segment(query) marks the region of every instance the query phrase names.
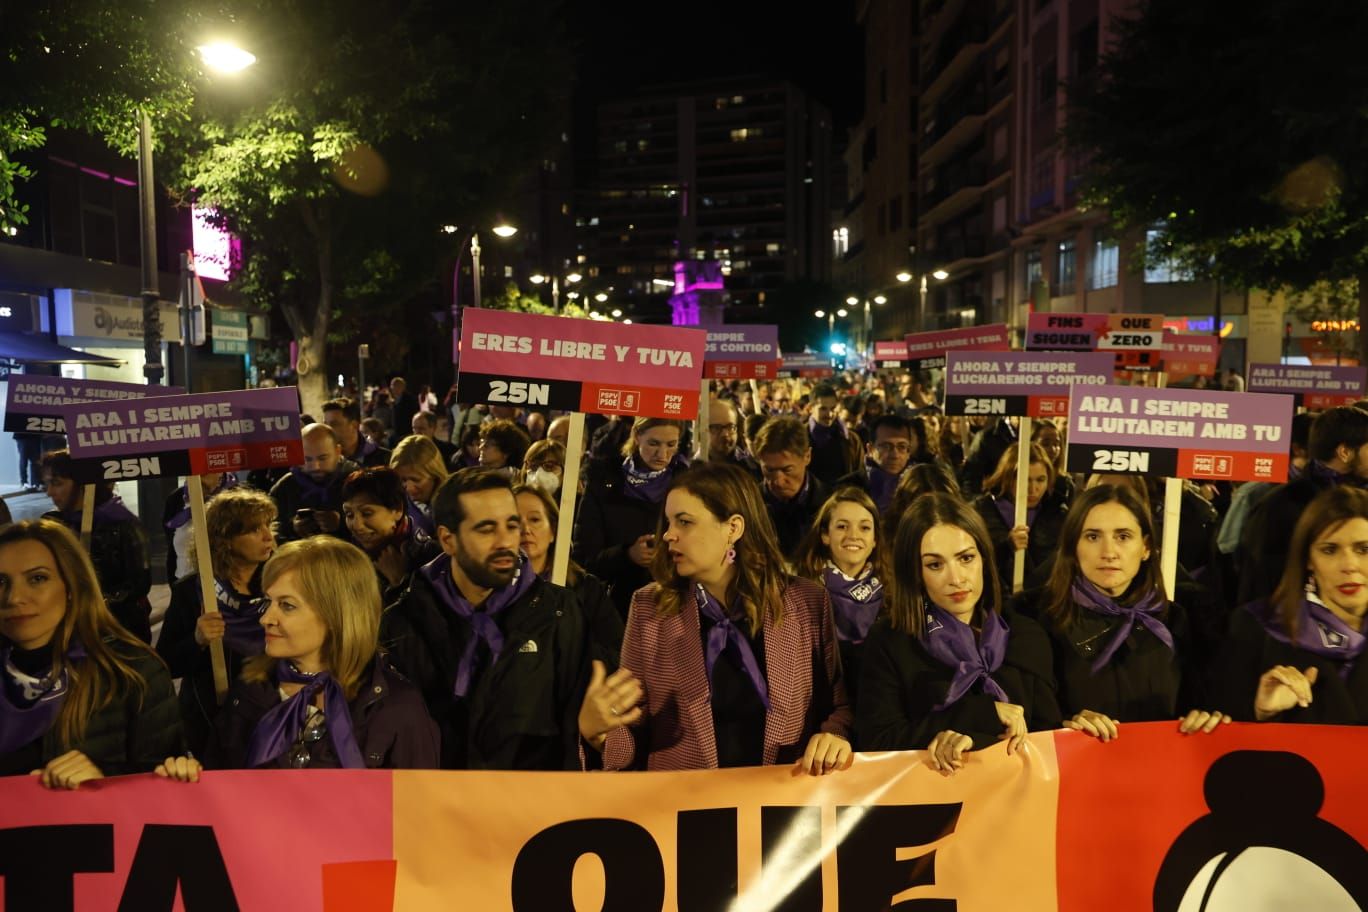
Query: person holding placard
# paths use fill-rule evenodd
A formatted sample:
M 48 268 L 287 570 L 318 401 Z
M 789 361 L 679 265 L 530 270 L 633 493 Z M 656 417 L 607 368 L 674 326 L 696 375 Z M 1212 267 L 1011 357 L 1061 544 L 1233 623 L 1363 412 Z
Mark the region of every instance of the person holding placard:
M 1257 601 L 1235 611 L 1212 684 L 1219 705 L 1238 720 L 1368 725 L 1368 638 L 1364 620 L 1368 613 L 1368 492 L 1341 484 L 1320 493 L 1303 512 L 1292 533 L 1288 559 L 1277 587 L 1269 599 Z
M 207 505 L 205 514 L 216 603 L 209 611 L 202 611 L 200 578 L 193 572 L 175 583 L 156 647 L 174 679 L 180 678 L 179 704 L 189 749 L 201 753 L 219 708 L 215 693 L 209 648 L 214 640 L 223 639 L 229 680 L 236 678 L 245 660 L 261 653 L 265 645 L 259 620 L 265 603 L 261 583 L 261 568 L 276 548 L 272 530 L 277 510 L 269 495 L 245 487 L 222 493 Z
M 303 465 L 293 467 L 271 487 L 270 495 L 277 505 L 277 539 L 282 542 L 323 534 L 346 538 L 346 531 L 342 521 L 341 487 L 345 478 L 360 466 L 342 456 L 341 443 L 331 428 L 323 424 L 311 423 L 301 429 L 304 459 Z
M 996 470 L 984 483 L 985 493 L 974 500 L 974 506 L 983 520 L 994 548 L 998 578 L 1010 588 L 1015 551 L 1026 550 L 1026 578 L 1054 557 L 1068 507 L 1055 498 L 1056 478 L 1054 465 L 1040 445 L 1032 445 L 1027 490 L 1027 522 L 1020 526 L 1015 525 L 1015 495 L 1018 455 L 1015 449 L 1005 450 Z
M 89 552 L 100 582 L 100 589 L 112 616 L 131 633 L 146 643 L 151 644 L 150 604 L 147 598 L 151 588 L 151 578 L 146 537 L 139 518 L 128 510 L 114 490 L 114 482 L 104 481 L 94 484 L 94 505 Z M 72 459 L 67 450 L 55 450 L 44 454 L 42 461 L 43 479 L 46 490 L 56 509 L 42 517 L 62 523 L 75 534 L 81 534 L 84 487 L 73 480 Z
M 449 475 L 448 469 L 433 441 L 422 436 L 409 436 L 400 440 L 393 450 L 390 466 L 397 474 L 402 482 L 410 505 L 408 512 L 413 521 L 430 534 L 435 534 L 435 526 L 432 519 L 430 504 L 437 489 Z
M 519 552 L 523 525 L 508 477 L 494 470 L 471 468 L 455 473 L 438 489 L 432 504 L 443 554 L 413 575 L 407 592 L 384 612 L 380 637 L 398 669 L 418 685 L 441 732 L 443 769 L 557 770 L 579 768 L 576 718 L 588 678 L 591 644 L 584 613 L 572 592 L 542 580 Z
M 264 633 L 264 653 L 247 660 L 215 722 L 202 764 L 208 769 L 367 769 L 436 768 L 439 755 L 438 732 L 416 687 L 390 667 L 376 640 L 382 610 L 379 586 L 370 561 L 354 546 L 326 535 L 284 544 L 263 567 L 261 579 L 268 603 L 258 622 Z M 156 774 L 193 782 L 201 771 L 198 759 L 168 754 Z
M 840 655 L 852 711 L 858 711 L 857 685 L 863 645 L 884 604 L 884 580 L 888 579 L 889 548 L 882 542 L 877 508 L 867 494 L 857 487 L 839 488 L 823 505 L 795 557 L 794 564 L 798 575 L 824 584 L 831 602 Z
M 193 536 L 193 531 L 190 524 L 191 516 L 189 485 L 183 485 L 166 498 L 163 513 L 163 526 L 166 531 L 167 551 L 167 582 L 172 583 L 193 572 L 194 568 L 188 557 Z M 220 492 L 234 488 L 238 483 L 237 477 L 230 473 L 206 473 L 200 476 L 206 504 Z
M 635 592 L 623 644 L 622 667 L 609 676 L 597 661 L 577 720 L 586 764 L 607 769 L 672 770 L 786 764 L 816 776 L 846 768 L 853 759 L 848 738 L 853 717 L 847 702 L 829 600 L 823 588 L 813 581 L 789 576 L 756 484 L 738 467 L 705 463 L 673 479 L 659 528 L 661 545 L 652 568 L 656 582 Z
M 1129 487 L 1101 484 L 1077 496 L 1064 522 L 1054 567 L 1045 589 L 1022 597 L 1020 604 L 1044 623 L 1053 643 L 1055 674 L 1065 726 L 1109 741 L 1118 736 L 1120 723 L 1180 719 L 1181 732 L 1212 731 L 1231 717 L 1197 708 L 1201 693 L 1201 671 L 1196 665 L 1186 611 L 1166 597 L 1153 518 L 1138 495 Z
M 978 513 L 956 497 L 932 493 L 919 498 L 900 519 L 893 549 L 893 579 L 886 597 L 887 615 L 874 626 L 866 646 L 861 686 L 862 702 L 857 722 L 862 750 L 928 750 L 930 767 L 948 775 L 963 767 L 965 751 L 983 749 L 1005 739 L 1009 755 L 1020 748 L 1028 731 L 1050 730 L 1060 726 L 1049 638 L 1036 622 L 1002 605 L 992 545 Z
M 1055 468 L 1055 480 L 1051 492 L 1054 500 L 1067 508 L 1075 492 L 1075 484 L 1065 465 L 1065 446 L 1059 427 L 1053 421 L 1046 419 L 1037 419 L 1032 422 L 1031 445 L 1041 447 L 1049 463 Z
M 679 421 L 656 418 L 636 418 L 620 456 L 591 462 L 585 493 L 578 512 L 573 543 L 575 560 L 611 586 L 614 604 L 625 619 L 632 592 L 651 581 L 650 567 L 657 551 L 656 526 L 665 495 L 674 477 L 688 467 L 680 452 L 683 429 Z
M 4 668 L 0 691 L 0 776 L 34 773 L 44 787 L 74 789 L 84 782 L 112 775 L 150 772 L 161 758 L 182 749 L 182 733 L 171 677 L 152 649 L 132 636 L 108 611 L 91 560 L 72 533 L 57 523 L 45 519 L 11 524 L 0 531 L 0 656 Z
M 521 520 L 521 550 L 534 572 L 543 580 L 550 581 L 554 558 L 559 517 L 559 508 L 552 494 L 539 486 L 516 482 L 512 487 Z M 595 656 L 616 668 L 623 638 L 623 621 L 612 601 L 607 584 L 571 560 L 568 566 L 566 585 L 575 594 L 584 613 L 595 650 Z
M 408 503 L 402 482 L 393 470 L 383 467 L 359 469 L 350 474 L 342 486 L 343 516 L 352 539 L 374 563 L 386 604 L 396 598 L 410 575 L 440 554 L 440 547 L 408 514 Z

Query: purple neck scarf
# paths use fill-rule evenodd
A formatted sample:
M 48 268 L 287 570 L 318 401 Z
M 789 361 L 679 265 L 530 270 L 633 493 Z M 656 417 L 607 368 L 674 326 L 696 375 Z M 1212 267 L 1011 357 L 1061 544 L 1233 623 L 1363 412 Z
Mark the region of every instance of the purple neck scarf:
M 299 691 L 270 710 L 259 720 L 251 735 L 247 756 L 247 768 L 254 769 L 274 761 L 291 747 L 308 721 L 310 704 L 320 689 L 324 697 L 324 719 L 334 748 L 343 769 L 365 769 L 363 756 L 354 736 L 349 707 L 342 686 L 326 671 L 309 674 L 300 671 L 287 661 L 280 661 L 274 666 L 273 677 L 277 684 L 296 683 L 304 685 Z
M 1358 484 L 1353 476 L 1340 473 L 1333 469 L 1322 461 L 1313 459 L 1308 461 L 1303 472 L 1304 476 L 1327 486 L 1334 486 L 1345 483 Z
M 94 509 L 92 523 L 93 528 L 120 522 L 128 522 L 139 523 L 138 518 L 125 507 L 120 497 L 116 494 Z M 79 534 L 81 522 L 82 508 L 60 512 L 61 521 L 73 531 Z
M 1317 595 L 1307 592 L 1302 600 L 1296 638 L 1291 638 L 1275 612 L 1263 602 L 1256 602 L 1249 606 L 1262 623 L 1269 635 L 1280 642 L 1287 643 L 1317 656 L 1340 662 L 1339 675 L 1346 678 L 1357 660 L 1368 648 L 1368 639 L 1361 630 L 1355 630 L 1334 614 Z
M 781 507 L 788 505 L 803 505 L 809 493 L 812 475 L 810 471 L 805 471 L 804 481 L 799 490 L 793 497 L 787 500 L 781 500 L 773 494 L 767 484 L 762 484 L 763 499 L 766 503 Z
M 424 510 L 423 506 L 406 497 L 405 514 L 415 530 L 420 530 L 430 537 L 435 535 L 435 527 L 434 522 L 430 515 Z
M 1120 605 L 1118 601 L 1100 590 L 1082 575 L 1076 577 L 1071 587 L 1071 595 L 1076 605 L 1082 608 L 1107 617 L 1120 618 L 1124 621 L 1117 625 L 1116 633 L 1092 663 L 1091 670 L 1094 674 L 1106 666 L 1119 648 L 1128 638 L 1135 623 L 1142 624 L 1169 648 L 1174 650 L 1174 641 L 1171 633 L 1158 616 L 1168 604 L 1157 589 L 1149 592 L 1135 604 L 1128 607 Z
M 695 588 L 697 606 L 701 617 L 710 621 L 705 647 L 705 670 L 711 687 L 714 669 L 718 658 L 724 651 L 728 652 L 753 684 L 761 701 L 768 712 L 770 708 L 767 681 L 755 658 L 751 645 L 742 631 L 727 614 L 719 602 L 708 593 L 700 583 Z
M 520 555 L 519 569 L 508 586 L 493 591 L 484 603 L 482 610 L 477 610 L 460 592 L 451 574 L 451 556 L 444 553 L 420 569 L 445 605 L 471 625 L 471 635 L 459 661 L 453 692 L 456 697 L 463 698 L 469 693 L 479 659 L 479 645 L 484 642 L 490 655 L 489 666 L 497 662 L 504 648 L 503 634 L 497 623 L 498 616 L 530 590 L 537 580 L 525 555 Z
M 364 434 L 358 433 L 358 444 L 354 453 L 347 457 L 358 464 L 362 464 L 365 459 L 377 451 L 378 446 Z
M 994 497 L 994 503 L 1002 519 L 1009 529 L 1013 528 L 1015 524 L 1015 504 L 1013 500 L 1006 497 Z M 1039 512 L 1039 506 L 1033 507 L 1028 506 L 1026 520 L 1028 527 L 1034 525 L 1034 521 Z
M 217 606 L 225 621 L 225 643 L 234 652 L 243 657 L 251 657 L 264 653 L 264 629 L 259 622 L 269 600 L 262 596 L 243 595 L 236 592 L 229 581 L 215 578 L 214 583 Z
M 188 486 L 183 486 L 176 491 L 181 497 L 183 507 L 164 525 L 168 531 L 173 531 L 185 525 L 191 518 L 191 510 L 189 504 Z M 205 496 L 206 505 L 217 494 L 234 487 L 239 483 L 235 475 L 225 473 L 218 488 Z
M 921 638 L 922 644 L 933 657 L 954 671 L 945 700 L 931 709 L 940 711 L 954 704 L 966 694 L 975 683 L 981 681 L 984 693 L 1001 702 L 1010 702 L 1006 693 L 992 676 L 1002 665 L 1005 658 L 1009 629 L 998 612 L 985 611 L 981 634 L 976 635 L 972 627 L 935 605 L 929 605 L 927 611 L 925 631 Z
M 837 635 L 840 640 L 856 643 L 863 642 L 883 605 L 883 584 L 873 573 L 871 566 L 867 564 L 855 578 L 848 577 L 829 561 L 823 572 L 823 581 L 831 600 Z
M 334 499 L 331 495 L 333 482 L 337 474 L 336 472 L 329 474 L 323 482 L 318 482 L 309 474 L 298 467 L 290 468 L 290 473 L 294 478 L 299 489 L 301 497 L 300 501 L 303 506 L 321 509 L 330 509 Z
M 13 646 L 7 645 L 0 649 L 0 662 L 3 666 L 5 679 L 0 689 L 0 754 L 17 750 L 43 736 L 52 727 L 69 691 L 69 668 L 73 662 L 85 658 L 86 654 L 79 641 L 72 639 L 60 670 L 51 670 L 41 679 L 36 679 L 17 668 L 11 658 Z
M 818 422 L 815 417 L 809 417 L 808 428 L 814 447 L 822 447 L 826 445 L 835 437 L 847 439 L 847 430 L 839 418 L 830 425 L 823 425 Z
M 877 507 L 882 511 L 890 508 L 901 475 L 895 475 L 884 470 L 871 460 L 866 459 L 866 472 L 868 479 L 869 492 Z
M 627 456 L 622 463 L 625 478 L 624 491 L 629 497 L 655 504 L 663 502 L 671 480 L 676 471 L 686 466 L 681 456 L 676 455 L 666 467 L 660 470 L 652 471 L 638 468 L 635 456 Z

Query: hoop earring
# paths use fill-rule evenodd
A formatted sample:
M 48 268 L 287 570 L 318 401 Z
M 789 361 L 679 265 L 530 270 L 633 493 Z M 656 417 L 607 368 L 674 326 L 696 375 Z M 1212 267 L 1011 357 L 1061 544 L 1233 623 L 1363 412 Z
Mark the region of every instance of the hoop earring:
M 724 556 L 724 565 L 734 565 L 736 558 L 736 551 L 734 547 L 729 546 Z

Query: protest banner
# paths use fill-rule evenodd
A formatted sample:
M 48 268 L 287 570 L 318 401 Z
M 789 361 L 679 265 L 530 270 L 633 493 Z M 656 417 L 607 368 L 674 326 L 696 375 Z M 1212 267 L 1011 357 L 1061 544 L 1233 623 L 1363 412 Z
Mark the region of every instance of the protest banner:
M 543 406 L 572 412 L 562 484 L 557 541 L 571 543 L 584 436 L 584 413 L 690 420 L 699 414 L 706 341 L 706 333 L 701 328 L 625 324 L 474 308 L 467 308 L 463 317 L 457 380 L 461 402 L 521 406 Z M 556 548 L 551 581 L 563 585 L 568 571 L 570 547 Z
M 1164 333 L 1163 356 L 1164 369 L 1170 378 L 1195 376 L 1212 377 L 1216 375 L 1220 352 L 1220 339 L 1212 335 L 1198 335 L 1179 333 L 1165 328 Z
M 295 387 L 162 396 L 154 404 L 106 401 L 62 405 L 60 414 L 67 428 L 74 480 L 86 483 L 186 475 L 203 611 L 216 604 L 201 477 L 205 473 L 294 466 L 303 463 L 303 447 L 300 435 L 299 402 Z M 216 692 L 221 701 L 228 687 L 222 639 L 212 642 L 211 656 Z
M 834 376 L 834 369 L 828 356 L 819 353 L 807 352 L 791 352 L 782 354 L 779 368 L 779 377 L 823 378 Z
M 1166 476 L 1162 557 L 1167 590 L 1171 596 L 1176 575 L 1178 520 L 1182 479 L 1286 482 L 1290 458 L 1292 403 L 1291 396 L 1199 390 L 1109 386 L 1100 388 L 1073 388 L 1067 436 L 1067 470 L 1072 472 L 1136 474 Z
M 709 438 L 706 432 L 711 382 L 715 379 L 721 380 L 744 379 L 750 381 L 753 398 L 758 401 L 759 395 L 757 380 L 777 378 L 780 356 L 777 325 L 746 325 L 736 324 L 708 329 L 704 360 L 704 376 L 700 389 L 696 438 L 702 459 L 708 458 Z
M 984 351 L 1006 351 L 1011 349 L 1006 324 L 991 324 L 987 325 L 909 334 L 903 339 L 907 350 L 906 363 L 913 370 L 944 368 L 946 352 L 961 350 Z
M 947 909 L 971 912 L 1125 909 L 1269 908 L 1342 909 L 1368 908 L 1368 787 L 1359 769 L 1359 734 L 1349 727 L 1235 723 L 1208 735 L 1179 735 L 1175 722 L 1123 724 L 1124 737 L 1105 744 L 1078 732 L 1035 733 L 1014 757 L 999 746 L 967 754 L 964 768 L 949 778 L 929 769 L 925 752 L 861 754 L 850 769 L 822 777 L 794 776 L 786 766 L 669 773 L 556 773 L 322 770 L 207 772 L 197 784 L 172 783 L 149 774 L 102 780 L 73 793 L 45 791 L 29 776 L 0 779 L 0 866 L 7 910 L 291 910 L 295 912 L 397 912 L 603 909 L 608 912 Z M 1273 903 L 1240 903 L 1252 895 Z
M 3 429 L 11 433 L 64 434 L 66 429 L 60 410 L 66 405 L 80 402 L 121 400 L 181 394 L 183 388 L 144 384 L 34 375 L 11 374 L 8 379 Z M 93 524 L 95 486 L 88 482 L 84 487 L 80 535 L 83 544 L 88 550 Z
M 1006 417 L 1049 417 L 1067 414 L 1070 389 L 1074 386 L 1102 386 L 1111 384 L 1114 367 L 1113 357 L 1106 353 L 1047 353 L 950 351 L 946 353 L 945 414 L 952 415 Z M 1013 526 L 1026 526 L 1028 511 L 1027 496 L 1030 460 L 1030 423 L 1023 420 L 1017 448 L 1018 454 Z M 1013 592 L 1022 591 L 1025 571 L 1025 550 L 1017 550 L 1014 555 Z
M 907 346 L 905 340 L 875 341 L 873 358 L 878 368 L 899 368 L 905 365 L 908 357 Z
M 1297 406 L 1317 411 L 1344 405 L 1351 405 L 1368 395 L 1368 366 L 1337 366 L 1270 364 L 1250 364 L 1246 387 L 1250 392 L 1281 393 L 1294 395 Z
M 1158 371 L 1162 366 L 1164 335 L 1163 315 L 1120 313 L 1037 313 L 1028 314 L 1025 348 L 1029 350 L 1070 351 L 1109 351 L 1115 354 L 1115 368 L 1136 371 Z

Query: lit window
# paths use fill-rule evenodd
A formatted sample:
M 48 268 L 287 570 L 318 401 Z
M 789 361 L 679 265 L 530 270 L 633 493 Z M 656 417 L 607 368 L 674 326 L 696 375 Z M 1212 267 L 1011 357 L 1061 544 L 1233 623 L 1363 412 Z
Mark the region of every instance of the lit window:
M 1119 246 L 1116 241 L 1111 239 L 1095 241 L 1089 279 L 1090 288 L 1095 290 L 1114 287 L 1118 284 L 1119 266 Z
M 770 255 L 779 255 L 782 249 L 782 245 L 778 243 L 766 243 L 766 252 Z M 841 231 L 845 229 L 837 229 Z
M 561 215 L 568 215 L 570 210 L 568 203 L 563 203 L 561 206 Z
M 504 278 L 514 278 L 514 270 L 512 266 L 504 266 Z
M 731 103 L 735 105 L 743 104 L 745 100 L 744 96 L 736 95 L 731 98 Z
M 1158 261 L 1146 262 L 1144 282 L 1152 284 L 1187 282 L 1194 280 L 1193 274 L 1179 265 L 1174 259 L 1166 258 Z M 1162 244 L 1163 232 L 1157 229 L 1151 229 L 1146 232 L 1147 260 L 1154 260 L 1152 252 L 1157 244 Z
M 749 136 L 751 131 L 747 128 L 738 128 L 730 131 L 730 137 L 733 142 L 741 142 L 746 141 Z
M 1059 294 L 1068 295 L 1073 293 L 1076 279 L 1076 249 L 1074 240 L 1060 241 L 1058 245 L 1057 262 L 1058 282 Z
M 849 247 L 849 232 L 847 227 L 841 227 L 833 230 L 833 253 L 835 257 L 843 257 L 848 253 Z
M 638 139 L 637 142 L 637 147 L 638 151 L 644 151 L 648 149 L 649 145 L 649 141 L 645 139 Z

